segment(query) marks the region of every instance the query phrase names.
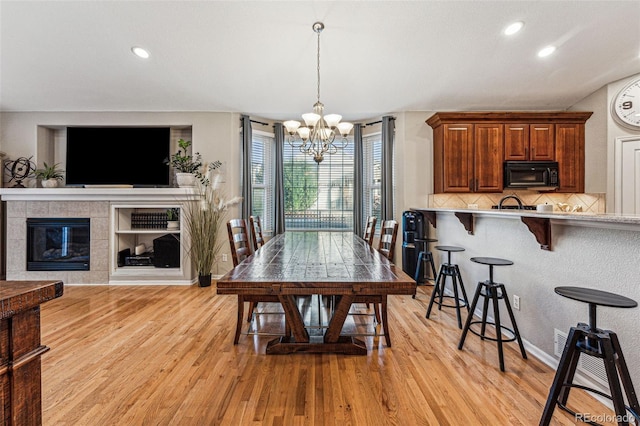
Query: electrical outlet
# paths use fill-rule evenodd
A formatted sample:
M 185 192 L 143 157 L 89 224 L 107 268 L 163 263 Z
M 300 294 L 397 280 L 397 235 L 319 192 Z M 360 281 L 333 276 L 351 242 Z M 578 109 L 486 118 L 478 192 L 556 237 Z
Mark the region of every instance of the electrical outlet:
M 478 204 L 468 204 L 468 209 L 476 209 L 477 211 L 478 207 Z
M 223 254 L 221 255 L 222 259 L 222 262 L 227 262 L 228 258 L 227 260 L 227 254 Z
M 513 298 L 513 305 L 514 309 L 519 310 L 520 310 L 520 297 L 516 295 L 514 295 Z

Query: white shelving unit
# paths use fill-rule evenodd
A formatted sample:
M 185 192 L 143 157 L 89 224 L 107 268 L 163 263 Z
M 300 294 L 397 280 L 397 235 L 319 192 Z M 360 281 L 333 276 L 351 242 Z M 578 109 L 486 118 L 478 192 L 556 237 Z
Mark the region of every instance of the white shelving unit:
M 109 283 L 114 284 L 179 284 L 190 285 L 195 281 L 189 259 L 186 250 L 188 246 L 186 235 L 183 231 L 183 206 L 178 202 L 173 203 L 123 203 L 111 204 L 110 221 L 111 221 L 110 264 Z M 180 258 L 179 267 L 156 267 L 152 265 L 142 265 L 138 266 L 119 264 L 119 253 L 124 250 L 129 249 L 134 257 L 136 247 L 145 244 L 147 254 L 154 248 L 153 240 L 168 234 L 172 235 L 179 240 L 179 248 Z M 180 228 L 178 229 L 136 227 L 132 222 L 132 215 L 136 213 L 156 213 L 161 218 L 170 208 L 177 208 L 180 212 Z

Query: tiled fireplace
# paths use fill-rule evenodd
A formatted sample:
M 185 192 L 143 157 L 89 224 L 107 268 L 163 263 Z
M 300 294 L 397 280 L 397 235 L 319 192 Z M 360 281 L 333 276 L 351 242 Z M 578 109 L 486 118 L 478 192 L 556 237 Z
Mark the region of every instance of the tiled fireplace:
M 57 279 L 61 280 L 66 284 L 109 284 L 109 253 L 108 249 L 109 237 L 109 201 L 8 201 L 6 210 L 7 224 L 7 246 L 6 274 L 8 280 L 44 280 Z M 88 254 L 89 262 L 89 270 L 30 270 L 28 259 L 27 230 L 27 219 L 60 219 L 63 223 L 71 219 L 88 219 L 90 223 Z M 75 248 L 79 251 L 83 249 L 77 245 L 77 236 L 73 237 L 75 231 L 68 234 L 65 238 L 70 238 L 74 244 L 66 249 Z M 55 236 L 49 238 L 58 239 L 57 232 L 52 230 L 48 233 Z M 50 240 L 48 250 L 53 254 L 57 249 L 52 248 Z M 43 269 L 65 269 L 61 267 L 48 268 Z M 60 246 L 59 250 L 66 250 Z M 47 238 L 41 235 L 40 239 Z

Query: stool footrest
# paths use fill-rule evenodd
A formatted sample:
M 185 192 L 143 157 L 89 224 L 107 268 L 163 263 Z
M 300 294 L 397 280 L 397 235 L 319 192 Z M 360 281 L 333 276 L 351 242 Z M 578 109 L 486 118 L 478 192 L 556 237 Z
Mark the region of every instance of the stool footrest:
M 437 297 L 436 298 L 433 303 L 438 305 L 441 307 L 454 308 L 465 307 L 469 306 L 466 300 L 462 298 L 458 298 L 459 305 L 454 305 L 442 303 L 441 304 Z M 441 297 L 456 300 L 455 296 L 448 295 L 444 295 Z
M 516 340 L 516 336 L 515 332 L 511 329 L 505 326 L 500 326 L 501 331 L 503 330 L 508 332 L 512 335 L 506 338 L 500 339 L 503 343 L 515 341 Z M 498 339 L 490 336 L 487 336 L 471 328 L 467 330 L 485 340 L 498 341 Z M 479 320 L 469 322 L 469 327 L 475 324 L 483 324 L 483 321 Z M 488 322 L 484 322 L 484 326 L 491 326 L 495 328 L 495 323 L 486 321 Z
M 590 388 L 586 386 L 575 384 L 564 383 L 561 387 L 566 387 L 577 388 L 589 392 L 597 394 L 601 396 L 610 400 L 613 400 L 612 396 L 605 393 L 596 389 Z M 578 413 L 573 411 L 564 404 L 563 404 L 558 401 L 556 403 L 558 407 L 574 416 L 577 420 Z M 640 414 L 633 411 L 630 407 L 625 405 L 624 408 L 637 420 L 635 421 L 640 423 Z M 589 421 L 585 421 L 585 423 L 600 426 L 600 424 L 595 422 Z M 630 423 L 630 418 L 621 420 L 627 423 Z

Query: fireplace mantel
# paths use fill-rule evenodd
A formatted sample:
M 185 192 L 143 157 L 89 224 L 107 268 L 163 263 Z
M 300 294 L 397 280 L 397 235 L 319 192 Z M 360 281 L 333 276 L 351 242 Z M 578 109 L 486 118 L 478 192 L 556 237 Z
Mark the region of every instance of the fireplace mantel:
M 182 201 L 192 199 L 194 192 L 193 188 L 81 188 L 75 187 L 69 188 L 65 187 L 63 188 L 4 188 L 0 189 L 0 196 L 3 201 L 134 201 L 138 202 L 145 201 Z

